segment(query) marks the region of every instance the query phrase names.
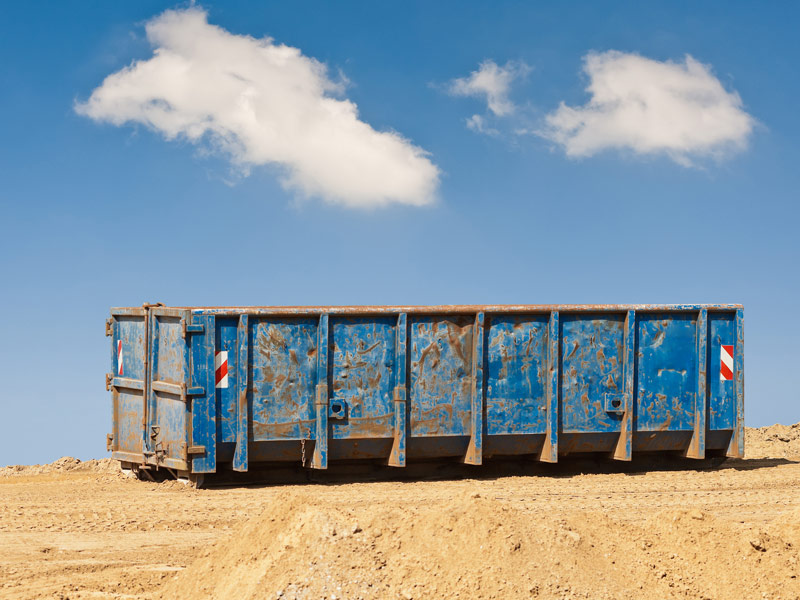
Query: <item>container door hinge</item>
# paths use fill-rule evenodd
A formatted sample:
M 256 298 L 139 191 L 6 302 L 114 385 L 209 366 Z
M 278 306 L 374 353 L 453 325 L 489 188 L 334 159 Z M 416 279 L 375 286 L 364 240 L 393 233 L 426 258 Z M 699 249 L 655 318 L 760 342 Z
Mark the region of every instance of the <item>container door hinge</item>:
M 109 318 L 106 320 L 105 327 L 105 336 L 109 337 L 113 335 L 113 318 Z
M 187 453 L 189 455 L 200 455 L 205 454 L 206 450 L 205 446 L 199 445 L 188 446 Z
M 200 324 L 188 324 L 186 320 L 182 318 L 181 322 L 182 326 L 182 335 L 185 340 L 188 334 L 204 333 L 204 325 Z
M 109 433 L 106 437 L 106 447 L 107 451 L 111 451 L 113 449 L 113 445 L 114 435 Z
M 110 391 L 113 384 L 113 375 L 110 373 L 106 373 L 105 376 L 105 383 L 106 391 Z

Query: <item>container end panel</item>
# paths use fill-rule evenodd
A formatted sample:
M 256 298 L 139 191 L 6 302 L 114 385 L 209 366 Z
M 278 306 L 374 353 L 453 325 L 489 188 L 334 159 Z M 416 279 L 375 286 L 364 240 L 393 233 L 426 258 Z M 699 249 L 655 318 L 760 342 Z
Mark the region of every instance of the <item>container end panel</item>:
M 181 318 L 173 316 L 153 315 L 154 323 L 154 339 L 157 344 L 157 350 L 154 356 L 156 360 L 153 366 L 153 380 L 169 383 L 180 384 L 184 382 L 185 376 L 186 344 L 184 339 Z
M 113 371 L 115 376 L 138 380 L 144 380 L 146 321 L 144 316 L 126 316 L 118 315 L 114 317 L 116 323 L 117 331 L 116 335 L 117 347 L 113 350 L 117 360 Z
M 142 428 L 144 403 L 143 390 L 120 388 L 114 392 L 114 400 L 117 404 L 118 415 L 117 424 L 117 430 L 115 434 L 115 448 L 120 451 L 141 454 L 143 450 L 143 432 Z
M 179 460 L 184 460 L 184 449 L 187 444 L 187 436 L 188 426 L 187 419 L 188 413 L 187 404 L 181 396 L 163 392 L 155 392 L 156 415 L 151 428 L 152 450 L 161 457 Z

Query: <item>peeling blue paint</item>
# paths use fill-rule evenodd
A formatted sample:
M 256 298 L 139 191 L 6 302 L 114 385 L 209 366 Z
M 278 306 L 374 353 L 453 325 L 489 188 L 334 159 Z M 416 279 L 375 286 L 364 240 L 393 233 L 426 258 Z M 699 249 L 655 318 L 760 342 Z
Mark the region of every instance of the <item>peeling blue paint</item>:
M 245 308 L 241 309 L 147 307 L 114 309 L 107 330 L 112 339 L 110 386 L 113 410 L 110 448 L 115 458 L 131 463 L 160 465 L 196 473 L 214 473 L 220 466 L 219 444 L 234 448 L 225 455 L 235 470 L 249 470 L 252 456 L 288 461 L 305 460 L 306 467 L 327 468 L 330 443 L 339 443 L 334 457 L 380 458 L 395 466 L 405 466 L 407 457 L 452 456 L 474 465 L 495 454 L 532 454 L 549 463 L 570 452 L 607 451 L 618 460 L 630 460 L 633 450 L 678 450 L 699 459 L 709 450 L 736 456 L 743 452 L 743 318 L 737 305 L 532 306 L 396 307 Z M 719 377 L 720 346 L 735 346 L 734 380 L 724 381 Z M 228 387 L 216 388 L 214 355 L 222 350 L 228 353 Z M 271 454 L 265 448 L 281 443 Z

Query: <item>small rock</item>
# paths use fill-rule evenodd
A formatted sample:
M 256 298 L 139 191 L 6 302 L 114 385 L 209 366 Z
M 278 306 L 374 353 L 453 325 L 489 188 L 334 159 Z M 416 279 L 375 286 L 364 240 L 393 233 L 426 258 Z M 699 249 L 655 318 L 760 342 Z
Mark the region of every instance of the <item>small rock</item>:
M 578 544 L 582 539 L 579 533 L 567 529 L 564 533 L 565 538 L 569 541 L 574 544 Z

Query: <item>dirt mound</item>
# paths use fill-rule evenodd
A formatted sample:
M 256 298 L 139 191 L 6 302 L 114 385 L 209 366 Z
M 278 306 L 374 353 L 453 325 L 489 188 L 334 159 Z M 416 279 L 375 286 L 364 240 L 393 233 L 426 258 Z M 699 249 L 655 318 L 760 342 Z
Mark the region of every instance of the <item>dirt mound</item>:
M 795 458 L 800 457 L 800 422 L 790 425 L 775 424 L 771 426 L 756 428 L 745 428 L 745 450 L 747 458 Z
M 0 468 L 0 477 L 29 476 L 67 473 L 74 472 L 95 473 L 101 475 L 115 477 L 123 477 L 119 461 L 109 458 L 82 461 L 76 458 L 66 456 L 48 464 L 38 465 L 14 465 Z
M 778 597 L 793 598 L 800 596 L 800 535 L 800 515 L 793 514 L 775 531 L 719 520 L 700 510 L 660 512 L 643 524 L 627 522 L 601 511 L 578 511 L 551 517 L 514 507 L 510 502 L 473 495 L 457 499 L 416 505 L 403 498 L 388 506 L 355 505 L 345 508 L 321 500 L 321 493 L 297 492 L 276 497 L 259 517 L 253 518 L 167 583 L 160 598 L 314 599 L 421 598 L 579 598 L 594 599 L 691 597 L 696 598 Z

